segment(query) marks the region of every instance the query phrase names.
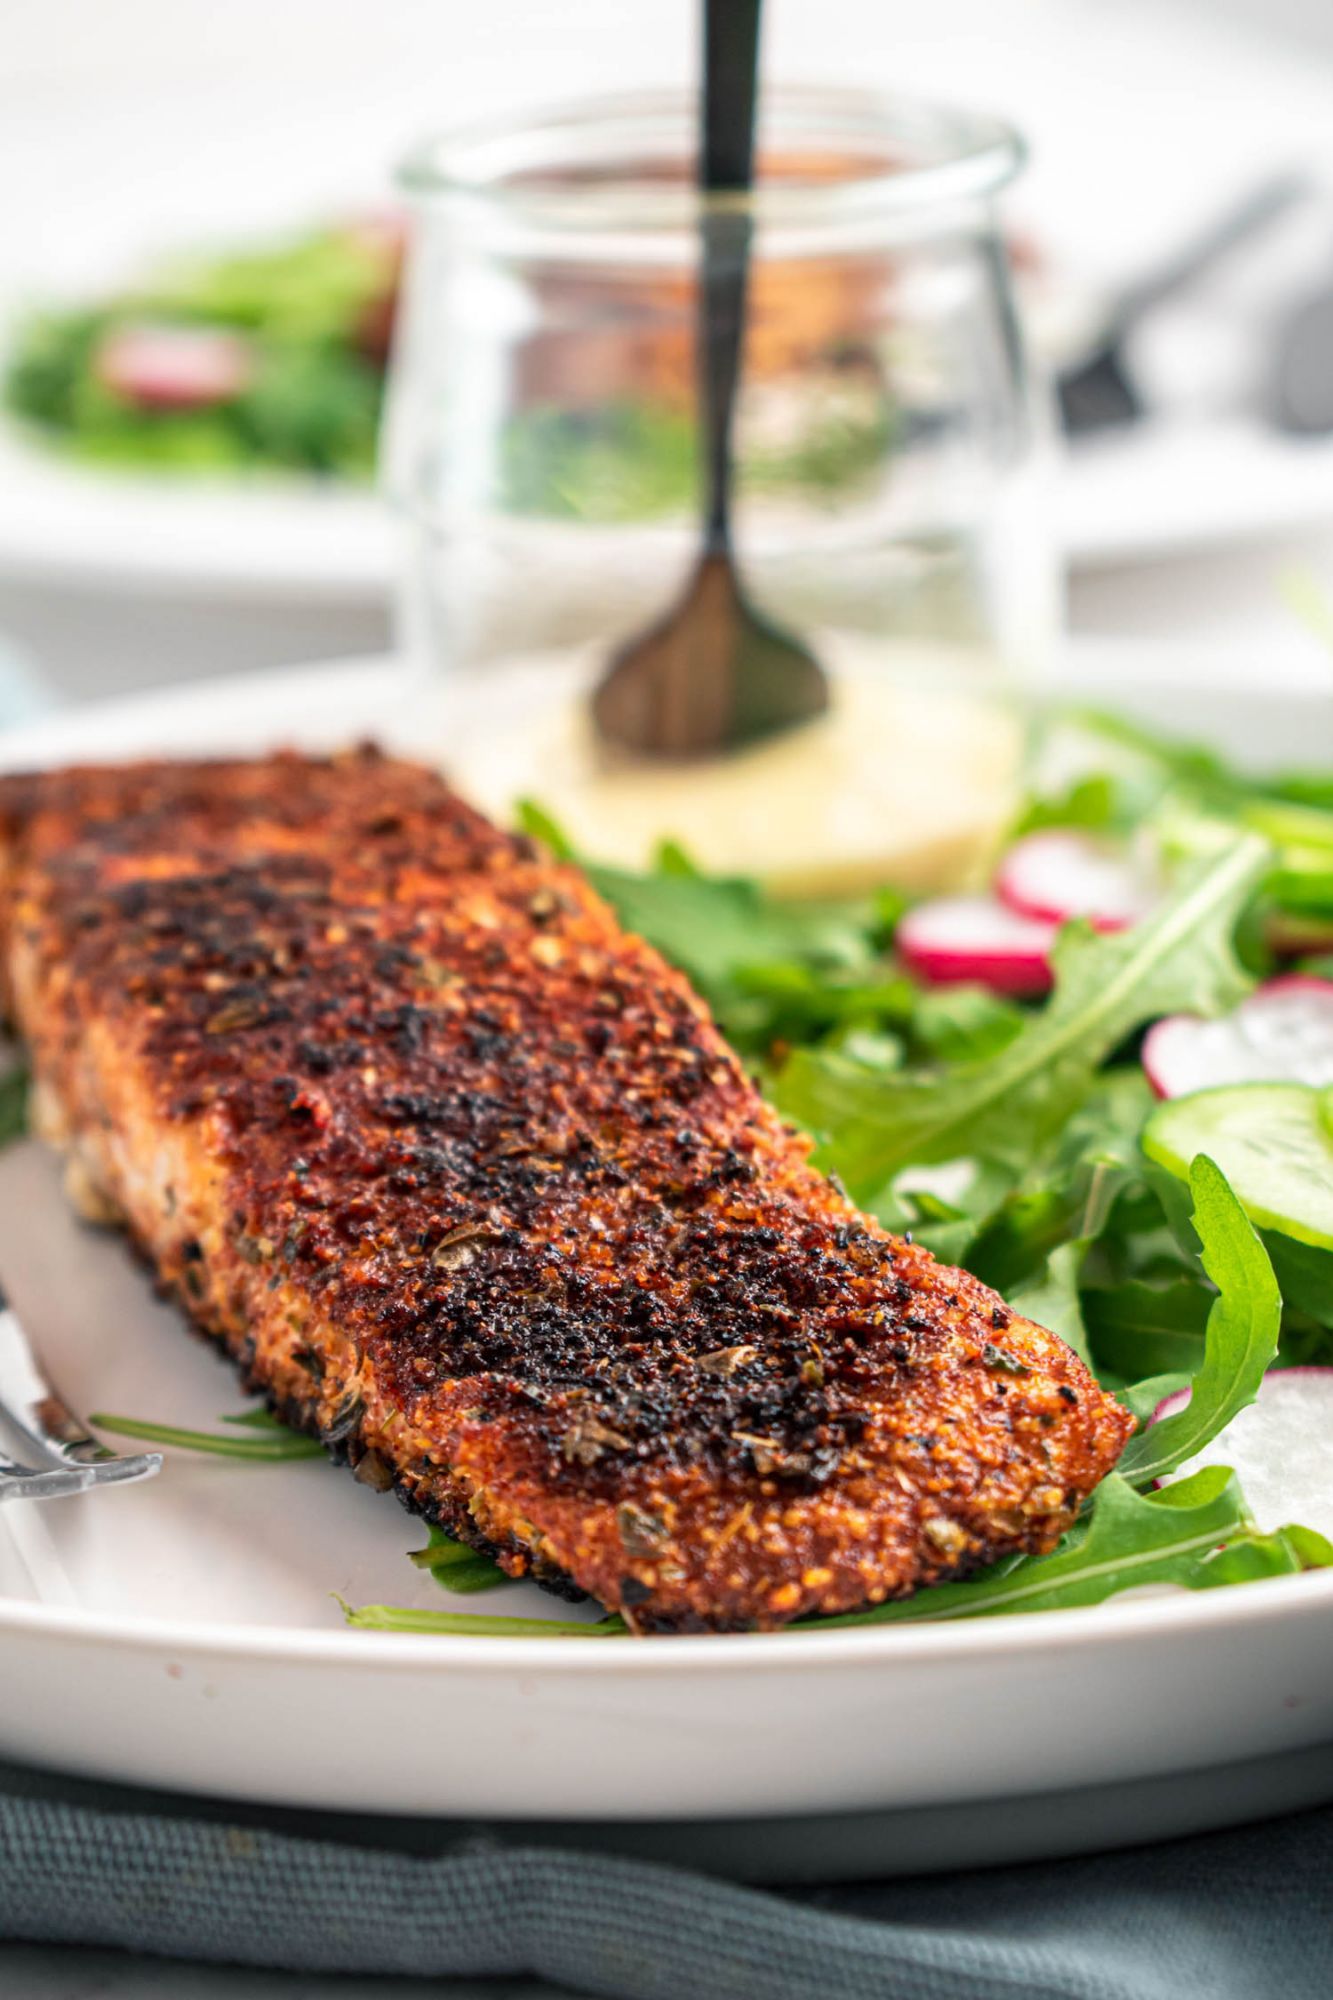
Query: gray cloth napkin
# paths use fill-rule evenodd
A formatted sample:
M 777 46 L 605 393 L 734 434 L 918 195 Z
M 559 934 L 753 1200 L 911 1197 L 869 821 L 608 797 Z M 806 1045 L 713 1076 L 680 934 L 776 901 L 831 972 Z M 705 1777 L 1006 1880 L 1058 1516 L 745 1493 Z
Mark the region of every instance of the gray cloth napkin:
M 619 2000 L 1043 2000 L 1326 2000 L 1333 1991 L 1333 1810 L 1321 1809 L 1248 1828 L 1110 1856 L 812 1892 L 761 1892 L 647 1862 L 451 1834 L 436 1853 L 419 1827 L 411 1850 L 375 1842 L 375 1821 L 354 1822 L 358 1840 L 306 1837 L 312 1817 L 140 1795 L 0 1769 L 0 1939 L 109 1945 L 156 1954 L 292 1970 L 468 1977 L 532 1974 L 564 1989 Z

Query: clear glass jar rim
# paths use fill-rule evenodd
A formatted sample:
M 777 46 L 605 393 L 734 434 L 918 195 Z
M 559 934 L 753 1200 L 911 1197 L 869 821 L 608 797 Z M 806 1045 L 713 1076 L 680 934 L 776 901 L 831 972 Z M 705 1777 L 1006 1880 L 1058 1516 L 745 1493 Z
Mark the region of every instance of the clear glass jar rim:
M 603 178 L 553 184 L 538 177 L 562 167 L 614 166 L 617 160 L 642 164 L 665 136 L 674 139 L 670 151 L 655 157 L 692 158 L 697 100 L 685 89 L 596 96 L 461 125 L 420 141 L 399 166 L 398 185 L 411 200 L 424 205 L 461 199 L 540 227 L 623 230 L 678 229 L 695 217 L 702 200 L 747 206 L 758 221 L 819 226 L 870 213 L 895 215 L 992 196 L 1012 180 L 1026 162 L 1026 147 L 1018 131 L 1002 118 L 924 100 L 833 88 L 779 87 L 766 93 L 761 113 L 760 143 L 878 146 L 879 158 L 867 151 L 865 170 L 811 183 L 763 182 L 749 195 L 702 196 L 691 179 Z M 897 147 L 909 157 L 887 167 L 884 152 Z

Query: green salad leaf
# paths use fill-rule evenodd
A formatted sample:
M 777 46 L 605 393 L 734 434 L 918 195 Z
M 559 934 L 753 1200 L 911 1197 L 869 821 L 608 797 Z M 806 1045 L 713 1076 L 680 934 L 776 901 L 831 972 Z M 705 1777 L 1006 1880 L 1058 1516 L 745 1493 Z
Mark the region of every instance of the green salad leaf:
M 429 1529 L 429 1538 L 425 1548 L 410 1552 L 410 1560 L 417 1567 L 425 1570 L 445 1589 L 458 1594 L 469 1594 L 492 1589 L 513 1581 L 490 1557 L 458 1541 L 433 1524 Z
M 255 1434 L 239 1437 L 195 1430 L 132 1417 L 96 1411 L 89 1420 L 93 1427 L 115 1435 L 234 1459 L 265 1462 L 279 1462 L 324 1458 L 324 1449 L 317 1441 L 292 1430 L 261 1409 L 223 1417 L 220 1421 Z
M 1056 987 L 1050 1002 L 997 1055 L 940 1073 L 912 1072 L 871 1078 L 825 1050 L 798 1051 L 777 1080 L 779 1107 L 823 1136 L 822 1162 L 839 1173 L 855 1195 L 873 1196 L 900 1167 L 982 1154 L 1020 1171 L 1088 1097 L 1098 1067 L 1131 1032 L 1153 1018 L 1177 1011 L 1219 1012 L 1239 998 L 1248 986 L 1230 943 L 1241 910 L 1265 866 L 1268 851 L 1260 839 L 1246 834 L 1199 862 L 1174 896 L 1138 926 L 1115 935 L 1096 935 L 1086 925 L 1068 925 L 1055 949 Z
M 43 441 L 96 465 L 168 473 L 241 474 L 267 468 L 367 480 L 374 466 L 384 375 L 384 350 L 397 280 L 393 245 L 352 224 L 238 254 L 173 261 L 135 287 L 90 305 L 44 311 L 17 327 L 4 363 L 0 392 L 9 411 L 40 434 Z M 101 364 L 106 344 L 122 332 L 146 325 L 212 329 L 243 338 L 255 365 L 251 382 L 219 402 L 186 409 L 144 404 L 107 385 Z
M 28 1073 L 23 1068 L 13 1068 L 0 1079 L 0 1147 L 14 1143 L 27 1134 Z
M 1194 1457 L 1223 1429 L 1235 1414 L 1254 1399 L 1266 1371 L 1276 1357 L 1281 1317 L 1281 1299 L 1270 1259 L 1245 1212 L 1217 1166 L 1204 1155 L 1194 1160 L 1190 1173 L 1194 1228 L 1201 1244 L 1201 1265 L 1218 1292 L 1207 1319 L 1202 1362 L 1192 1380 L 1188 1406 L 1132 1437 L 1119 1463 L 1124 1476 L 1142 1486 L 1159 1479 Z
M 1127 1589 L 1166 1584 L 1196 1590 L 1333 1565 L 1333 1549 L 1323 1537 L 1298 1527 L 1263 1536 L 1253 1528 L 1235 1478 L 1226 1468 L 1210 1467 L 1146 1496 L 1114 1472 L 1100 1485 L 1088 1516 L 1049 1557 L 1008 1557 L 968 1581 L 938 1585 L 909 1598 L 850 1613 L 797 1622 L 786 1631 L 945 1621 L 982 1616 L 1078 1608 L 1098 1604 Z M 625 1634 L 624 1622 L 613 1615 L 593 1622 L 441 1613 L 385 1605 L 343 1606 L 348 1623 L 362 1628 L 398 1632 L 506 1637 L 611 1638 Z
M 1215 1297 L 1206 1285 L 1191 1277 L 1181 1277 L 1164 1284 L 1152 1284 L 1136 1279 L 1085 1289 L 1082 1295 L 1082 1309 L 1090 1344 L 1100 1372 L 1127 1381 L 1167 1374 L 1194 1374 L 1203 1357 L 1205 1327 Z
M 626 1636 L 628 1629 L 618 1615 L 585 1622 L 568 1619 L 547 1619 L 513 1616 L 442 1612 L 381 1604 L 353 1607 L 339 1596 L 338 1602 L 347 1623 L 356 1628 L 404 1633 L 513 1638 L 602 1638 Z
M 584 870 L 627 928 L 649 939 L 668 958 L 708 988 L 725 988 L 741 968 L 791 962 L 832 967 L 857 966 L 867 957 L 866 935 L 876 921 L 870 903 L 781 903 L 769 897 L 751 880 L 683 875 L 675 871 L 642 876 L 600 864 L 588 864 Z
M 1014 1040 L 1025 1024 L 1023 1009 L 975 985 L 965 984 L 923 990 L 916 995 L 909 1017 L 913 1055 L 925 1062 L 964 1062 L 987 1060 Z
M 1088 1246 L 1088 1239 L 1074 1238 L 1059 1245 L 1049 1253 L 1043 1270 L 1011 1290 L 1008 1301 L 1019 1313 L 1054 1332 L 1085 1362 L 1090 1360 L 1087 1330 L 1083 1315 L 1079 1282 Z

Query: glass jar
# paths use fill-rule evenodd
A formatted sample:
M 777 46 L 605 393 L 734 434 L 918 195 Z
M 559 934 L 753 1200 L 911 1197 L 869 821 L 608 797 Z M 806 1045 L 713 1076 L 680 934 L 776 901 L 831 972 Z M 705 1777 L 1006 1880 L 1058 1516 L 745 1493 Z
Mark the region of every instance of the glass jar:
M 589 851 L 636 864 L 659 836 L 677 836 L 709 867 L 758 871 L 785 889 L 826 889 L 882 875 L 916 821 L 915 851 L 895 871 L 924 886 L 974 869 L 1007 804 L 1018 733 L 995 714 L 994 696 L 1043 668 L 1056 632 L 1058 595 L 1046 482 L 1049 424 L 1026 365 L 995 201 L 1023 161 L 1019 138 L 996 120 L 841 92 L 774 92 L 761 114 L 746 325 L 734 437 L 736 553 L 747 591 L 764 615 L 806 640 L 828 671 L 836 696 L 825 720 L 700 766 L 628 758 L 596 740 L 586 698 L 614 652 L 678 601 L 699 551 L 701 493 L 695 358 L 702 202 L 694 185 L 695 103 L 683 93 L 590 102 L 522 125 L 498 123 L 424 145 L 401 176 L 417 215 L 390 384 L 386 478 L 406 536 L 401 637 L 431 678 L 422 716 L 464 786 L 497 812 L 534 793 Z

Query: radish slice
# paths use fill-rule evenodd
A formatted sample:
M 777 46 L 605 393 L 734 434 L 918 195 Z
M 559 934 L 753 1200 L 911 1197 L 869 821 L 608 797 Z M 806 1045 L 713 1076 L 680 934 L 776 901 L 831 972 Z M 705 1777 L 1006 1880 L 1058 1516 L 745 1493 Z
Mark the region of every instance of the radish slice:
M 1178 1480 L 1206 1466 L 1228 1466 L 1235 1471 L 1258 1528 L 1266 1534 L 1296 1522 L 1333 1539 L 1333 1367 L 1301 1367 L 1271 1371 L 1264 1379 L 1254 1402 L 1242 1410 L 1200 1453 L 1170 1476 Z M 1190 1392 L 1187 1388 L 1166 1399 L 1153 1414 L 1153 1424 L 1186 1406 Z
M 248 388 L 255 372 L 250 343 L 241 335 L 213 327 L 145 323 L 116 329 L 104 339 L 95 358 L 95 372 L 104 386 L 124 400 L 145 409 L 182 411 L 208 408 L 234 400 Z
M 404 258 L 409 240 L 409 220 L 406 212 L 391 209 L 369 211 L 353 216 L 343 223 L 339 232 L 345 239 L 396 268 Z
M 409 241 L 409 224 L 405 213 L 385 210 L 352 218 L 341 230 L 342 237 L 383 267 L 383 288 L 367 302 L 358 319 L 354 336 L 358 349 L 378 365 L 387 364 L 392 342 L 401 272 Z
M 995 992 L 1013 996 L 1040 995 L 1051 985 L 1050 952 L 1059 926 L 1022 916 L 991 897 L 944 897 L 918 905 L 902 919 L 895 937 L 898 951 L 907 969 L 929 985 L 979 981 Z
M 996 879 L 996 889 L 1003 902 L 1020 914 L 1058 924 L 1079 916 L 1089 918 L 1097 930 L 1112 931 L 1130 926 L 1146 915 L 1156 899 L 1154 886 L 1136 862 L 1086 835 L 1064 829 L 1034 833 L 1018 841 L 1003 858 Z
M 1230 1015 L 1211 1020 L 1183 1014 L 1158 1021 L 1144 1038 L 1142 1064 L 1155 1093 L 1164 1100 L 1211 1088 L 1240 1083 L 1296 1082 L 1318 1087 L 1333 1084 L 1333 981 L 1294 973 L 1271 981 L 1246 998 Z

